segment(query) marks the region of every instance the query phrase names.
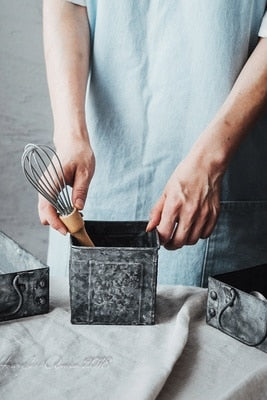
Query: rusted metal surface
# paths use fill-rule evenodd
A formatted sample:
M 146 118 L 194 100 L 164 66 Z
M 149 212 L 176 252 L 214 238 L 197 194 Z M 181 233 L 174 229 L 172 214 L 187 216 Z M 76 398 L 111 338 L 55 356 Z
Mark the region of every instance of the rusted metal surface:
M 106 222 L 86 221 L 86 229 L 95 244 L 93 248 L 79 247 L 72 237 L 70 264 L 70 284 L 71 320 L 72 324 L 138 324 L 143 325 L 155 323 L 155 313 L 158 255 L 159 241 L 156 231 L 145 233 L 146 222 Z
M 247 345 L 255 347 L 267 353 L 267 264 L 213 277 L 209 277 L 207 308 L 207 323 Z
M 4 321 L 29 316 L 46 313 L 49 311 L 49 268 L 45 266 L 38 260 L 3 233 L 0 231 L 0 321 Z

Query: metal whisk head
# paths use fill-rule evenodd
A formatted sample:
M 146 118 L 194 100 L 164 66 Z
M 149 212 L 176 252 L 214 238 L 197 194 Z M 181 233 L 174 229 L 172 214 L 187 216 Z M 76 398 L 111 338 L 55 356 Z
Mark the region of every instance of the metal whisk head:
M 61 163 L 57 154 L 50 146 L 44 145 L 26 144 L 22 158 L 22 167 L 24 174 L 27 179 L 38 192 L 50 202 L 60 215 L 69 215 L 73 210 L 73 208 L 67 188 Z

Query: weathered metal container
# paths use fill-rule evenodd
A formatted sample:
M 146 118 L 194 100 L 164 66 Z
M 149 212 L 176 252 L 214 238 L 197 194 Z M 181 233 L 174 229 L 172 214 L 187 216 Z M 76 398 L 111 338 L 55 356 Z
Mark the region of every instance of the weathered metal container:
M 0 321 L 4 321 L 29 316 L 46 313 L 49 311 L 49 268 L 44 265 L 37 259 L 21 247 L 4 233 L 0 231 Z
M 265 264 L 242 270 L 215 276 L 209 277 L 208 288 L 207 313 L 206 315 L 207 323 L 247 345 L 255 347 L 267 353 L 267 264 Z
M 129 222 L 85 221 L 85 227 L 96 247 L 80 247 L 74 238 L 71 238 L 70 271 L 70 288 L 71 320 L 72 324 L 110 324 L 147 325 L 155 323 L 156 292 L 159 240 L 156 230 L 148 233 L 144 230 L 148 222 L 141 221 Z

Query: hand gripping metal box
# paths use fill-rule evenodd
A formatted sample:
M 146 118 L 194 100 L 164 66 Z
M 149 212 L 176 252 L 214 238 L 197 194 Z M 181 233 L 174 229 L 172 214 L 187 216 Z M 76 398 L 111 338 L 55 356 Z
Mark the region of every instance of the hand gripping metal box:
M 249 346 L 253 346 L 267 353 L 267 264 L 257 266 L 225 274 L 209 277 L 208 288 L 207 310 L 206 319 L 208 324 L 216 328 Z
M 127 222 L 85 221 L 85 228 L 96 247 L 80 247 L 74 238 L 71 238 L 70 271 L 70 288 L 71 320 L 72 324 L 112 324 L 147 325 L 155 323 L 156 292 L 159 240 L 156 230 L 147 233 L 145 229 L 147 221 Z
M 49 268 L 44 265 L 10 238 L 2 232 L 0 232 L 0 321 L 4 321 L 29 316 L 46 313 L 49 311 Z

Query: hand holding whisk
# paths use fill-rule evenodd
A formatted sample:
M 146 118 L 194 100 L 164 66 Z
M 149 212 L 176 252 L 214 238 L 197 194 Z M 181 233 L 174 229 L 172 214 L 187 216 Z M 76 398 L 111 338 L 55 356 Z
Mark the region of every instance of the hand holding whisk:
M 81 215 L 77 209 L 72 205 L 65 180 L 62 166 L 58 156 L 54 150 L 50 146 L 42 145 L 28 144 L 25 147 L 22 157 L 22 166 L 24 174 L 27 179 L 38 192 L 57 210 L 60 219 L 64 224 L 72 235 L 78 240 L 81 245 L 93 247 L 94 245 L 87 233 L 84 226 L 84 222 Z

